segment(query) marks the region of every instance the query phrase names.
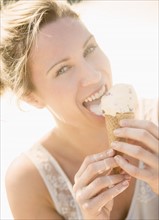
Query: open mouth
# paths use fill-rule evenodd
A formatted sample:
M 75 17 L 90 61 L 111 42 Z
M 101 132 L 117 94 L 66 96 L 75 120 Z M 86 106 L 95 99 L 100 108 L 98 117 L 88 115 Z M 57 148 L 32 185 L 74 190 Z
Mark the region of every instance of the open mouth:
M 96 115 L 100 115 L 98 116 L 102 115 L 102 111 L 100 107 L 101 98 L 106 92 L 106 87 L 104 84 L 101 89 L 93 94 L 86 98 L 83 103 L 84 107 L 88 109 L 90 111 L 96 114 Z

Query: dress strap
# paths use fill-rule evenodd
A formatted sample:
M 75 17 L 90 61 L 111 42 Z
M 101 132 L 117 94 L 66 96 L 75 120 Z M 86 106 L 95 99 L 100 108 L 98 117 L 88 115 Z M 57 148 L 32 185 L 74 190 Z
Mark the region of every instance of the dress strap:
M 72 187 L 72 185 L 70 181 L 56 160 L 40 143 L 36 144 L 30 149 L 26 152 L 25 153 L 27 157 L 31 160 L 36 167 L 42 178 L 49 192 L 54 204 L 56 209 L 60 215 L 61 215 L 66 219 L 81 219 L 81 214 L 79 208 L 75 202 Z
M 158 115 L 159 117 L 158 112 L 158 104 L 157 100 L 148 99 L 144 99 L 143 101 L 142 99 L 141 106 L 141 112 L 140 110 L 141 117 L 142 119 L 151 121 L 155 123 L 156 124 L 158 124 L 158 119 L 159 121 Z

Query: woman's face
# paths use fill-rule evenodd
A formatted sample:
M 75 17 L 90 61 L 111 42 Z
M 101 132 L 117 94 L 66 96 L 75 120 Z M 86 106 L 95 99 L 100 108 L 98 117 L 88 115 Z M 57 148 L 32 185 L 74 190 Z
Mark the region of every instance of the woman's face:
M 97 123 L 98 125 L 104 122 L 104 118 L 93 113 L 94 105 L 99 105 L 101 97 L 111 86 L 111 71 L 109 61 L 98 45 L 95 39 L 80 21 L 72 18 L 66 17 L 45 25 L 40 30 L 35 43 L 31 51 L 29 61 L 29 67 L 31 70 L 33 83 L 36 89 L 36 93 L 45 106 L 47 107 L 56 118 L 62 122 L 71 124 L 78 127 L 80 123 L 84 124 L 89 123 Z

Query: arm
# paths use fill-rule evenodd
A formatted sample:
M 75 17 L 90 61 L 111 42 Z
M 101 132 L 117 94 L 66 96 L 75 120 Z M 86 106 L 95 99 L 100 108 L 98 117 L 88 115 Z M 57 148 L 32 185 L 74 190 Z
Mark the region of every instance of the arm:
M 22 157 L 17 158 L 10 166 L 6 174 L 6 187 L 9 204 L 13 215 L 15 219 L 57 219 L 62 220 L 62 218 L 56 211 L 53 204 L 49 194 L 45 186 L 41 177 L 38 172 L 34 166 L 25 156 L 20 156 Z

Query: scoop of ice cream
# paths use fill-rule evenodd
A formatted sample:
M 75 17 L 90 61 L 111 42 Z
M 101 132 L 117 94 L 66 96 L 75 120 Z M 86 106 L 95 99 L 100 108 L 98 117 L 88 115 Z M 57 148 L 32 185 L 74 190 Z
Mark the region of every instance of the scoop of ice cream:
M 114 116 L 118 113 L 124 113 L 131 112 L 135 112 L 137 108 L 137 104 L 138 102 L 136 93 L 134 89 L 131 85 L 125 84 L 116 84 L 102 97 L 101 102 L 101 108 L 104 115 L 109 115 Z

